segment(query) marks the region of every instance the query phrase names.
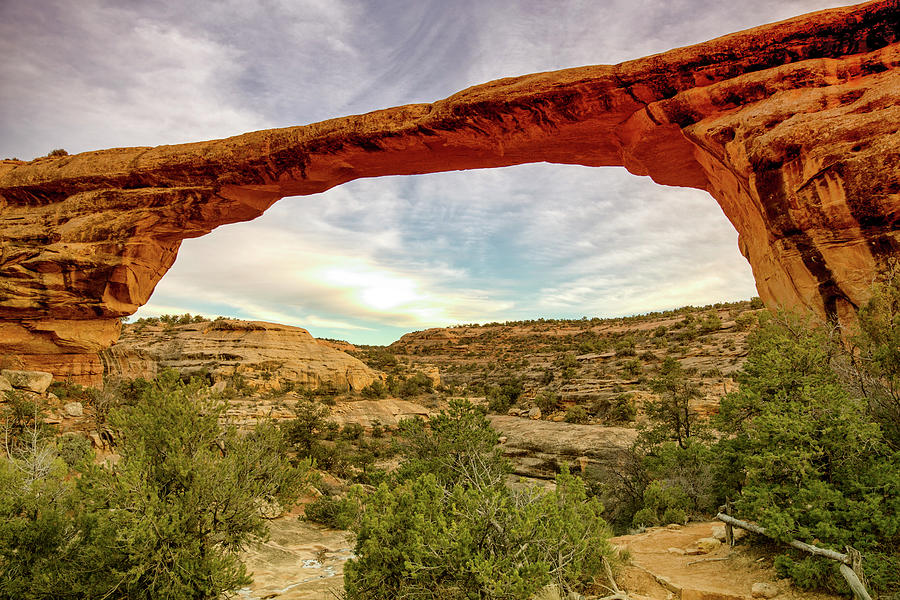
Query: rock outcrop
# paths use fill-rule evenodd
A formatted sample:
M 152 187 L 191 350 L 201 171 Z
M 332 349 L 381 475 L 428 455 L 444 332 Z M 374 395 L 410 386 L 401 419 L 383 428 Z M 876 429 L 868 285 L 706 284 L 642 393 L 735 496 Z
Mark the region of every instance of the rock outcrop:
M 314 389 L 344 390 L 360 390 L 381 376 L 356 358 L 321 343 L 302 328 L 264 322 L 221 319 L 215 321 L 177 325 L 127 325 L 119 342 L 101 353 L 105 374 L 114 377 L 154 377 L 160 369 L 171 368 L 186 374 L 208 374 L 215 380 L 243 381 L 255 388 L 281 389 L 286 384 L 296 384 Z
M 553 479 L 563 464 L 581 472 L 589 470 L 609 468 L 622 462 L 637 436 L 636 430 L 624 427 L 608 427 L 539 421 L 511 416 L 491 415 L 489 419 L 492 427 L 500 433 L 504 455 L 512 462 L 514 474 L 532 478 Z
M 174 261 L 182 239 L 204 235 L 220 225 L 254 219 L 281 197 L 314 194 L 357 178 L 503 166 L 534 162 L 624 167 L 664 185 L 693 187 L 709 191 L 738 231 L 740 250 L 751 264 L 760 295 L 768 305 L 805 306 L 827 317 L 848 318 L 865 297 L 867 286 L 898 248 L 897 218 L 900 207 L 900 2 L 885 0 L 815 13 L 613 66 L 592 66 L 504 79 L 476 86 L 432 104 L 415 104 L 298 127 L 255 132 L 221 140 L 171 146 L 113 149 L 29 162 L 0 162 L 0 355 L 14 355 L 17 366 L 40 369 L 90 382 L 101 374 L 97 353 L 117 340 L 120 317 L 132 313 L 149 299 L 154 287 Z

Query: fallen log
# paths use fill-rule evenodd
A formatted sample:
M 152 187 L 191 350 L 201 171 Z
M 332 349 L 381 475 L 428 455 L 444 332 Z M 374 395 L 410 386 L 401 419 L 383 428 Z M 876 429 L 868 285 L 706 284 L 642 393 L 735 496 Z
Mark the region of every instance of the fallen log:
M 792 539 L 786 543 L 797 549 L 816 555 L 831 559 L 841 563 L 839 569 L 858 600 L 872 600 L 863 583 L 861 575 L 856 572 L 862 570 L 858 560 L 854 561 L 849 554 L 845 554 L 832 550 L 819 547 Z M 745 521 L 740 520 L 722 513 L 718 513 L 715 518 L 730 525 L 769 537 L 773 537 L 761 526 Z M 850 549 L 858 559 L 860 554 Z
M 826 549 L 795 540 L 790 540 L 787 544 L 793 547 L 810 553 L 828 558 L 848 565 L 852 564 L 849 555 Z M 721 513 L 718 513 L 715 518 L 728 524 L 756 533 L 772 537 L 763 527 L 749 522 L 743 521 Z

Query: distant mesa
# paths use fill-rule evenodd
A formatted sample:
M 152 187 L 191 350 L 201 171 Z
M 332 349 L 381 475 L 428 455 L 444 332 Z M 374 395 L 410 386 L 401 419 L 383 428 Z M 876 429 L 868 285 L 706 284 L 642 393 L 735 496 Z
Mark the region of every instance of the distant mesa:
M 221 140 L 169 146 L 113 149 L 23 162 L 0 161 L 0 353 L 11 366 L 48 371 L 84 383 L 97 383 L 102 369 L 98 353 L 118 340 L 120 317 L 136 312 L 174 261 L 182 239 L 203 236 L 222 224 L 253 220 L 281 197 L 314 194 L 357 178 L 495 167 L 537 162 L 623 167 L 663 184 L 708 190 L 739 233 L 739 248 L 751 264 L 759 293 L 768 306 L 806 307 L 822 315 L 845 321 L 865 298 L 865 290 L 898 249 L 897 221 L 900 214 L 900 2 L 885 0 L 823 11 L 613 66 L 592 66 L 504 79 L 473 87 L 433 104 L 415 104 L 298 127 L 255 132 Z
M 185 376 L 204 376 L 237 387 L 243 385 L 256 390 L 284 391 L 286 385 L 298 385 L 308 389 L 339 392 L 362 389 L 382 377 L 359 360 L 333 347 L 334 343 L 317 340 L 302 328 L 258 321 L 220 319 L 179 325 L 160 323 L 126 325 L 119 343 L 99 353 L 106 374 L 113 377 L 151 379 L 164 369 L 173 369 Z

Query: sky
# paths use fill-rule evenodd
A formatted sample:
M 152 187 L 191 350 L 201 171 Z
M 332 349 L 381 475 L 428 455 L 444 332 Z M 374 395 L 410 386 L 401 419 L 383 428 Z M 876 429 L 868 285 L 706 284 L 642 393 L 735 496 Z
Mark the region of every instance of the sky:
M 436 101 L 469 86 L 504 77 L 592 64 L 613 64 L 817 10 L 853 3 L 823 0 L 755 0 L 737 3 L 716 0 L 163 0 L 0 0 L 0 156 L 27 160 L 61 147 L 73 153 L 112 147 L 159 145 L 220 138 L 255 130 L 298 125 L 410 103 Z M 595 168 L 541 163 L 497 169 L 357 180 L 317 195 L 282 199 L 255 221 L 220 227 L 205 237 L 184 241 L 176 262 L 135 317 L 189 313 L 271 321 L 304 327 L 314 335 L 366 344 L 387 344 L 409 331 L 466 323 L 542 318 L 610 317 L 749 298 L 756 294 L 751 271 L 737 247 L 737 235 L 713 199 L 700 190 L 664 187 L 619 168 Z

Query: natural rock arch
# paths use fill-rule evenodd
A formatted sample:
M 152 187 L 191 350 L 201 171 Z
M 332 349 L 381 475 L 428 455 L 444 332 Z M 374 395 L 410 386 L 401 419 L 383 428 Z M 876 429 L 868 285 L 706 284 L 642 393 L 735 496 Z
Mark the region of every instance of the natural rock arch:
M 591 66 L 505 79 L 470 88 L 436 103 L 409 105 L 297 127 L 255 132 L 221 140 L 171 146 L 112 149 L 65 157 L 0 162 L 0 355 L 22 366 L 41 369 L 85 383 L 96 383 L 101 375 L 97 352 L 118 339 L 120 317 L 131 314 L 148 300 L 157 282 L 173 263 L 182 239 L 204 235 L 219 225 L 254 219 L 281 197 L 314 194 L 357 178 L 505 166 L 533 162 L 619 166 L 663 184 L 708 190 L 739 233 L 740 252 L 750 261 L 761 298 L 770 306 L 807 307 L 824 316 L 846 320 L 864 299 L 867 287 L 900 245 L 900 74 L 899 0 L 885 0 L 815 13 L 613 66 Z

